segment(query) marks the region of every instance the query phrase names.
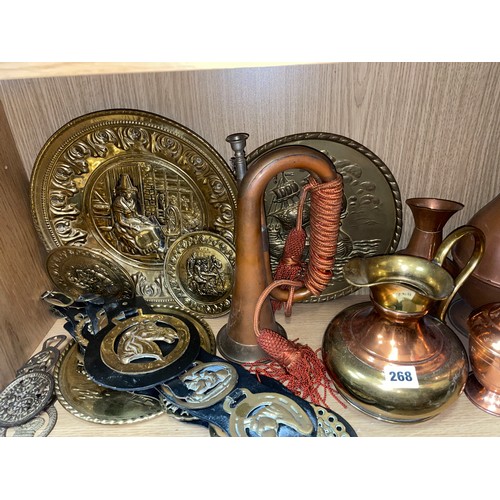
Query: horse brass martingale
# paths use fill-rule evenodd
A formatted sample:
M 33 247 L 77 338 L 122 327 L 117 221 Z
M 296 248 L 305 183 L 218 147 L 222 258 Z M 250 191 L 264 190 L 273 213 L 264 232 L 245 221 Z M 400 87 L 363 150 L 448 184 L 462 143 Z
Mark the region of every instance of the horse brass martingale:
M 31 205 L 36 228 L 47 250 L 59 247 L 83 247 L 101 252 L 118 263 L 133 279 L 136 293 L 158 304 L 174 302 L 163 277 L 163 263 L 168 249 L 177 238 L 189 232 L 207 230 L 231 242 L 233 238 L 237 188 L 234 176 L 226 162 L 206 141 L 184 126 L 161 116 L 137 110 L 109 110 L 84 115 L 66 124 L 49 139 L 37 157 L 31 180 Z

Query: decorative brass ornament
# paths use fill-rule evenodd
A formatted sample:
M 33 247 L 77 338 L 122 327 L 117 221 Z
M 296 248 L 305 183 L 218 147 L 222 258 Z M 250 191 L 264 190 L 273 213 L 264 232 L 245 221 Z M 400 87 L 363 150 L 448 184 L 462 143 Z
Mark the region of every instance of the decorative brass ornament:
M 152 388 L 165 381 L 180 374 L 194 362 L 199 352 L 201 341 L 195 325 L 188 317 L 172 310 L 170 314 L 157 314 L 143 313 L 140 308 L 130 312 L 129 316 L 122 320 L 118 316 L 112 319 L 110 324 L 89 339 L 84 355 L 84 365 L 88 374 L 96 383 L 115 390 L 138 391 Z
M 57 346 L 61 345 L 67 339 L 66 335 L 57 335 L 46 339 L 41 350 L 32 356 L 15 374 L 18 376 L 31 371 L 43 371 L 52 372 L 60 356 L 60 351 Z
M 173 242 L 168 251 L 164 266 L 165 279 L 170 293 L 178 304 L 201 315 L 215 317 L 226 314 L 229 310 L 231 303 L 231 295 L 234 275 L 235 255 L 234 245 L 215 233 L 202 231 L 183 235 Z
M 111 320 L 115 325 L 104 338 L 100 347 L 101 359 L 108 367 L 117 372 L 130 374 L 137 373 L 142 374 L 157 371 L 173 363 L 184 354 L 188 346 L 190 335 L 187 325 L 182 321 L 172 316 L 161 314 L 144 314 L 140 310 L 138 315 L 121 321 Z M 173 344 L 174 348 L 165 355 L 159 347 L 159 343 Z
M 238 381 L 238 374 L 235 368 L 229 364 L 221 362 L 203 363 L 196 362 L 195 366 L 179 377 L 179 379 L 185 386 L 189 392 L 184 395 L 179 395 L 174 392 L 167 382 L 161 385 L 161 389 L 174 404 L 184 409 L 199 409 L 206 408 L 215 404 L 227 396 L 234 388 Z
M 261 437 L 277 437 L 281 425 L 288 426 L 303 436 L 311 436 L 314 430 L 314 425 L 307 413 L 292 399 L 278 393 L 255 393 L 243 388 L 239 390 L 243 398 L 234 399 L 229 395 L 224 402 L 223 408 L 230 415 L 229 426 L 229 437 L 248 437 L 252 434 Z
M 54 386 L 54 380 L 52 375 L 44 371 L 31 371 L 15 378 L 0 394 L 0 426 L 7 427 L 19 426 L 30 420 L 40 413 L 50 402 L 53 396 Z
M 90 379 L 84 367 L 83 356 L 79 351 L 77 343 L 72 340 L 62 353 L 54 372 L 56 396 L 61 405 L 69 412 L 80 419 L 95 423 L 112 425 L 127 424 L 150 419 L 164 413 L 157 398 L 142 394 L 124 391 L 116 391 L 97 384 Z
M 56 364 L 60 354 L 59 350 L 55 348 L 45 348 L 33 355 L 16 373 L 17 376 L 27 373 L 31 371 L 41 371 L 52 372 L 52 371 Z
M 316 437 L 357 437 L 357 435 L 353 428 L 347 422 L 334 412 L 326 408 L 316 405 L 311 405 L 314 410 L 317 420 L 317 428 Z M 218 426 L 212 423 L 208 425 L 210 437 L 229 437 L 229 434 Z
M 79 247 L 59 247 L 50 252 L 46 261 L 46 266 L 49 277 L 56 287 L 70 296 L 74 299 L 86 294 L 94 294 L 106 297 L 129 298 L 134 296 L 134 283 L 126 271 L 107 256 L 100 251 Z
M 12 427 L 4 427 L 0 428 L 0 437 L 44 437 L 48 436 L 55 426 L 57 421 L 57 409 L 52 405 L 46 408 L 30 420 L 18 426 Z
M 401 236 L 402 224 L 402 207 L 400 191 L 396 181 L 389 169 L 381 159 L 363 145 L 349 138 L 335 134 L 316 132 L 310 132 L 286 136 L 266 143 L 249 154 L 247 160 L 249 164 L 266 153 L 281 146 L 290 145 L 303 145 L 317 149 L 329 157 L 344 180 L 344 202 L 333 275 L 329 285 L 320 296 L 307 298 L 304 302 L 321 302 L 334 299 L 354 292 L 357 288 L 343 278 L 342 267 L 350 258 L 357 257 L 393 253 L 397 247 Z M 279 173 L 267 187 L 264 199 L 268 229 L 271 267 L 274 272 L 281 256 L 288 233 L 296 223 L 297 209 L 302 187 L 306 184 L 309 174 L 306 170 L 295 169 Z M 306 202 L 303 218 L 306 231 L 308 230 L 308 207 Z
M 237 189 L 234 175 L 225 161 L 204 139 L 182 125 L 159 115 L 138 110 L 114 109 L 87 114 L 70 121 L 52 135 L 41 150 L 36 160 L 31 179 L 31 207 L 36 228 L 47 250 L 62 246 L 80 246 L 100 250 L 124 267 L 133 278 L 137 294 L 156 302 L 173 302 L 163 281 L 162 270 L 164 257 L 171 243 L 181 235 L 192 231 L 209 230 L 217 233 L 230 241 L 233 239 Z
M 350 425 L 342 419 L 334 412 L 326 408 L 316 405 L 311 405 L 315 412 L 318 422 L 317 437 L 355 437 L 356 434 Z

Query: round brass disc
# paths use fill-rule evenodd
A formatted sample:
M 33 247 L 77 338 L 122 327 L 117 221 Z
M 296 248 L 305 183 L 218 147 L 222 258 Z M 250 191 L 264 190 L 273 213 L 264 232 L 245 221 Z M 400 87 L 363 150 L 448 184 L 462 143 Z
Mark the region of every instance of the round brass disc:
M 137 393 L 122 391 L 117 391 L 98 385 L 89 378 L 85 370 L 83 362 L 83 355 L 79 352 L 78 345 L 72 339 L 63 352 L 55 369 L 55 391 L 58 399 L 62 406 L 72 414 L 86 421 L 103 424 L 127 424 L 149 419 L 164 413 L 158 399 Z
M 87 294 L 94 294 L 106 297 L 129 298 L 134 297 L 134 283 L 126 271 L 101 252 L 95 250 L 78 247 L 59 247 L 50 252 L 46 261 L 46 269 L 51 280 L 57 288 L 76 300 L 81 296 Z
M 231 305 L 231 298 L 234 276 L 234 270 L 236 253 L 233 245 L 217 234 L 206 231 L 200 231 L 181 236 L 171 245 L 167 254 L 164 267 L 165 279 L 171 294 L 178 304 L 203 316 L 217 317 L 228 313 Z
M 358 288 L 345 281 L 342 274 L 342 266 L 353 257 L 392 253 L 396 250 L 401 236 L 402 224 L 402 206 L 399 188 L 391 172 L 382 160 L 364 146 L 349 138 L 334 134 L 318 132 L 309 132 L 282 137 L 266 143 L 249 154 L 247 160 L 249 165 L 266 153 L 278 147 L 289 145 L 303 145 L 317 149 L 331 158 L 337 171 L 342 175 L 344 183 L 344 201 L 341 216 L 341 223 L 332 278 L 323 293 L 317 297 L 311 297 L 303 302 L 320 302 L 334 299 L 354 292 Z M 280 259 L 288 232 L 295 226 L 299 199 L 303 186 L 307 183 L 308 171 L 297 169 L 291 169 L 277 176 L 267 186 L 264 199 L 268 230 L 271 267 L 274 272 Z M 309 226 L 309 197 L 304 205 L 303 225 L 307 233 Z M 307 240 L 306 253 L 309 244 Z
M 228 165 L 212 146 L 188 128 L 165 117 L 144 111 L 127 109 L 112 109 L 92 113 L 75 118 L 54 133 L 39 152 L 30 180 L 32 213 L 38 233 L 47 250 L 63 246 L 78 246 L 101 251 L 125 269 L 134 280 L 135 293 L 145 297 L 149 303 L 174 303 L 163 280 L 163 262 L 169 246 L 182 234 L 202 230 L 209 230 L 233 241 L 237 193 L 236 180 Z

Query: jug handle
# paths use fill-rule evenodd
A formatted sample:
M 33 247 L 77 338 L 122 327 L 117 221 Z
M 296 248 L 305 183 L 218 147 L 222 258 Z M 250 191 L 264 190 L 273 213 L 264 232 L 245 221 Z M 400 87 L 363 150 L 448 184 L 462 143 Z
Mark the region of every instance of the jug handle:
M 461 286 L 478 265 L 483 255 L 485 246 L 485 237 L 483 232 L 474 226 L 466 225 L 458 228 L 448 235 L 443 241 L 436 252 L 433 262 L 442 266 L 447 256 L 456 243 L 465 236 L 473 235 L 475 244 L 473 252 L 466 264 L 454 280 L 454 287 L 452 293 L 445 299 L 441 301 L 437 309 L 437 317 L 444 322 L 447 310 L 452 300 Z

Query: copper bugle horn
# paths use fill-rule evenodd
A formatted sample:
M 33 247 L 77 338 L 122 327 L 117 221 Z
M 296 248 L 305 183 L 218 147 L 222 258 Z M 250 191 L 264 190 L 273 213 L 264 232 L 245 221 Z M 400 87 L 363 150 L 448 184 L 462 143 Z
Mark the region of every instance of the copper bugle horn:
M 231 307 L 227 324 L 222 327 L 217 336 L 217 346 L 220 353 L 227 360 L 238 363 L 252 362 L 268 357 L 258 344 L 253 325 L 253 321 L 257 303 L 265 289 L 272 281 L 271 267 L 269 257 L 269 244 L 264 213 L 264 196 L 267 185 L 277 174 L 290 169 L 299 169 L 307 171 L 320 182 L 328 182 L 337 179 L 340 174 L 336 171 L 332 161 L 323 153 L 311 147 L 298 145 L 279 147 L 262 155 L 251 163 L 239 187 L 238 195 L 235 234 L 236 260 Z M 286 332 L 275 320 L 270 300 L 268 298 L 262 306 L 258 322 L 262 328 L 269 328 L 286 337 Z M 295 291 L 294 302 L 310 297 L 311 293 L 305 286 Z M 286 301 L 288 297 L 288 290 L 275 289 L 272 295 L 279 300 Z

